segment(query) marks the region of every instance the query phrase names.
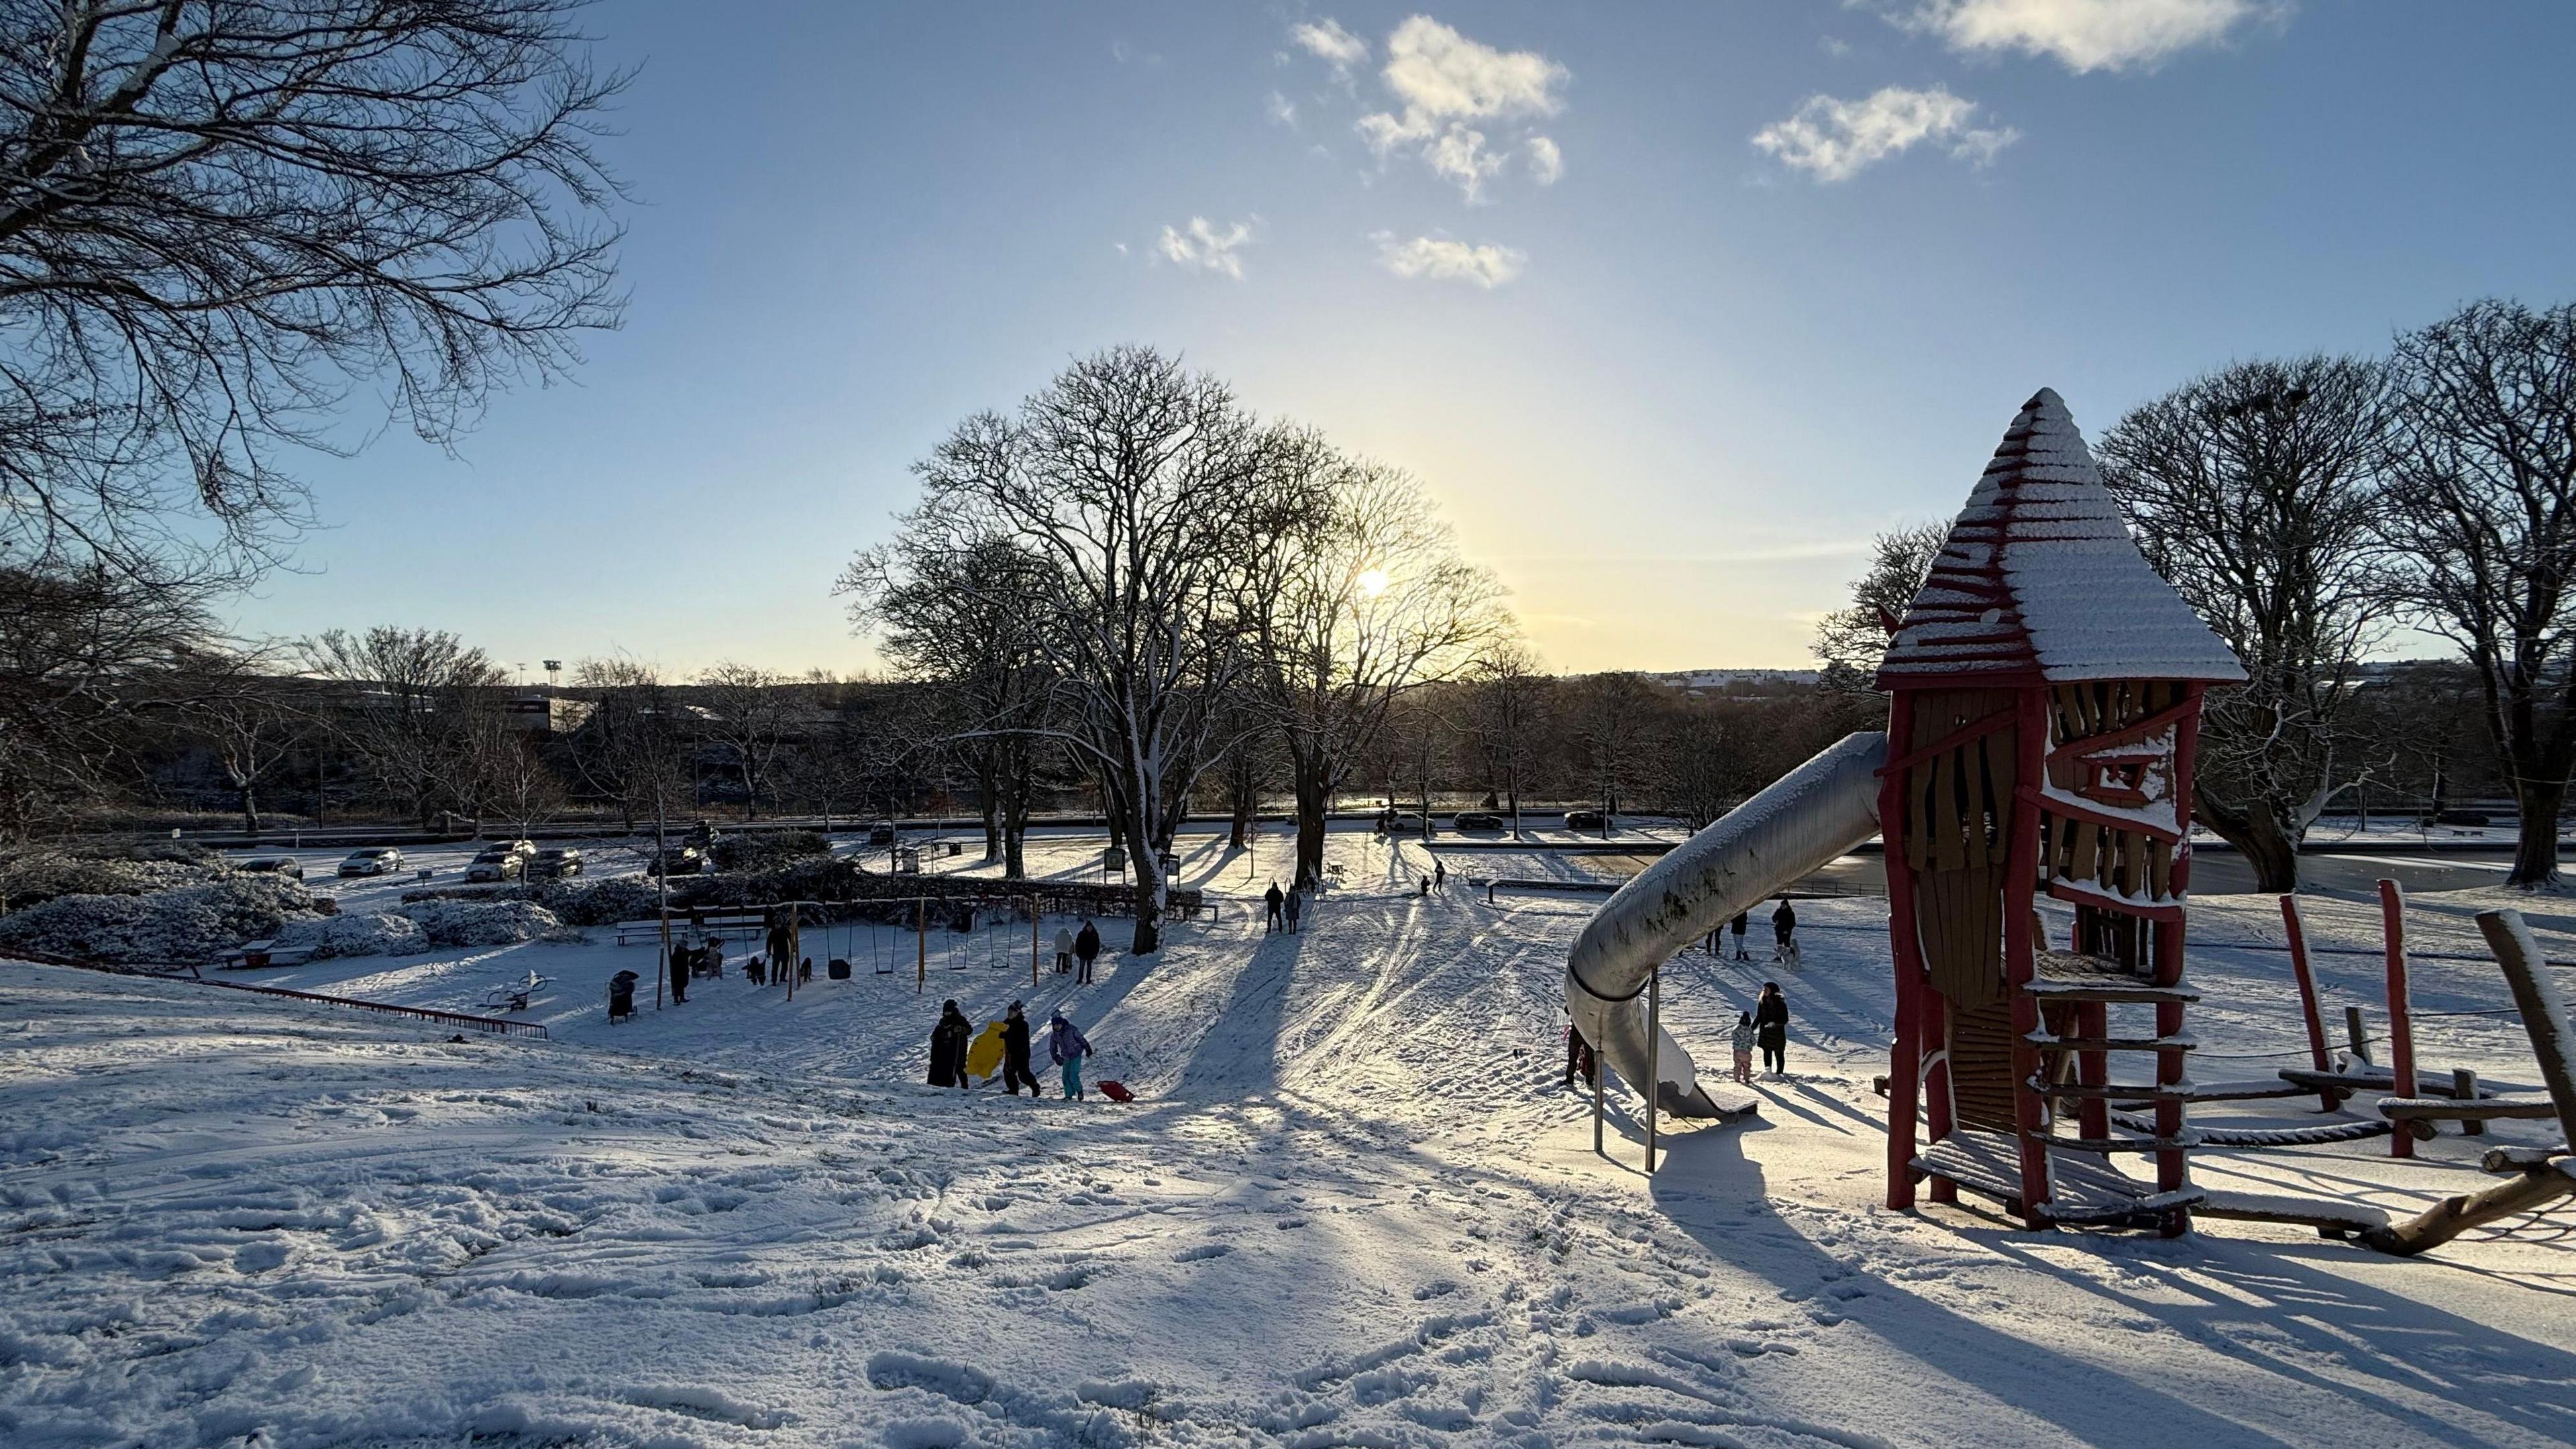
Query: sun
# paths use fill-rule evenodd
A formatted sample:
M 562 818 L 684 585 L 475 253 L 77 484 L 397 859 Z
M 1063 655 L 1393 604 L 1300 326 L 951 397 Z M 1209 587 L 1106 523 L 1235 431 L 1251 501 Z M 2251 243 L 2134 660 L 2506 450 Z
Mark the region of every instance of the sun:
M 1371 568 L 1360 573 L 1356 580 L 1357 587 L 1364 596 L 1375 597 L 1384 591 L 1389 581 L 1386 573 L 1383 569 Z

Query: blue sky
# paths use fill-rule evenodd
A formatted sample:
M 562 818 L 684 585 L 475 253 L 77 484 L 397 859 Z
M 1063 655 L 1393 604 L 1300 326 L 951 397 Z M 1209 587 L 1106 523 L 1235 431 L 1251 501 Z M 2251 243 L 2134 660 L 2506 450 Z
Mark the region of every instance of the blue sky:
M 1814 615 L 1836 604 L 1874 530 L 1954 512 L 2022 399 L 2053 385 L 2089 432 L 2193 374 L 2244 356 L 2372 348 L 2476 295 L 2576 300 L 2576 117 L 2565 78 L 2576 8 L 2559 4 L 2264 3 L 2260 0 L 1903 0 L 1849 4 L 1357 6 L 704 5 L 610 0 L 591 15 L 605 62 L 641 65 L 608 154 L 638 195 L 622 265 L 633 296 L 627 328 L 592 340 L 576 384 L 506 396 L 453 459 L 395 433 L 353 458 L 306 461 L 330 527 L 241 611 L 246 629 L 283 634 L 388 622 L 453 628 L 510 664 L 622 651 L 685 673 L 720 660 L 853 671 L 874 663 L 828 593 L 834 575 L 913 495 L 907 466 L 968 411 L 1013 403 L 1073 355 L 1123 340 L 1155 343 L 1229 379 L 1259 412 L 1296 418 L 1426 479 L 1471 553 L 1503 576 L 1532 640 L 1557 669 L 1803 666 Z

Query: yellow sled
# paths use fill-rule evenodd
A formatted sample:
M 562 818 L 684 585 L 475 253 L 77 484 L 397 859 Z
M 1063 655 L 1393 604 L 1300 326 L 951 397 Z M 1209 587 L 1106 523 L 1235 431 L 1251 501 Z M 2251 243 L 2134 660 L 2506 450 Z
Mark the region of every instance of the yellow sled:
M 965 1060 L 965 1069 L 970 1076 L 988 1078 L 1000 1072 L 1004 1053 L 1002 1021 L 993 1021 L 970 1043 Z

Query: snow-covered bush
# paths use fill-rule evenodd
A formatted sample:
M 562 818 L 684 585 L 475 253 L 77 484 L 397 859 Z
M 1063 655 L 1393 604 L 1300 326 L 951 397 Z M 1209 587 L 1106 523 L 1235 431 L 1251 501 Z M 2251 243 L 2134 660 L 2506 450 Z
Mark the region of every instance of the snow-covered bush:
M 276 938 L 281 948 L 306 950 L 315 959 L 342 957 L 410 954 L 431 948 L 419 925 L 408 916 L 386 913 L 370 913 L 290 922 Z
M 400 914 L 415 922 L 430 947 L 458 947 L 501 945 L 534 940 L 581 940 L 580 932 L 563 924 L 552 912 L 527 901 L 482 902 L 427 902 L 406 906 Z
M 0 951 L 17 950 L 70 959 L 120 965 L 210 961 L 248 940 L 275 936 L 290 921 L 311 916 L 316 903 L 298 882 L 279 876 L 238 872 L 197 884 L 143 894 L 66 894 L 0 918 Z
M 659 904 L 654 884 L 645 878 L 614 877 L 595 880 L 549 881 L 530 888 L 529 896 L 570 926 L 596 926 L 655 916 Z M 684 896 L 676 888 L 672 894 L 675 906 Z
M 135 895 L 204 884 L 232 873 L 220 860 L 201 852 L 130 852 L 112 847 L 39 847 L 10 852 L 0 859 L 0 909 L 19 910 L 59 897 L 82 895 Z

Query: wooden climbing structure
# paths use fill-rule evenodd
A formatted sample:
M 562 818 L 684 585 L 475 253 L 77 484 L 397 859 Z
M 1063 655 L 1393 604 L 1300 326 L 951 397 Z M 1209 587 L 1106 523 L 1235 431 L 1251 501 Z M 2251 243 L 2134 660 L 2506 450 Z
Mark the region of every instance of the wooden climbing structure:
M 1896 630 L 1876 683 L 1892 700 L 1879 814 L 1887 848 L 1898 1018 L 1890 1084 L 1889 1205 L 1910 1207 L 1919 1181 L 1941 1202 L 1963 1187 L 1998 1200 L 2034 1227 L 2060 1222 L 2186 1231 L 2199 1192 L 2190 1184 L 2186 1008 L 2195 998 L 2183 978 L 2191 781 L 2203 690 L 2244 680 L 2237 660 L 2139 553 L 2062 401 L 2043 389 L 2017 415 Z M 2041 894 L 2074 906 L 2073 939 L 2051 946 L 2032 907 Z M 2152 1132 L 2114 1121 L 2113 1103 L 2145 1105 Z M 2143 1158 L 2152 1179 L 2119 1170 Z

